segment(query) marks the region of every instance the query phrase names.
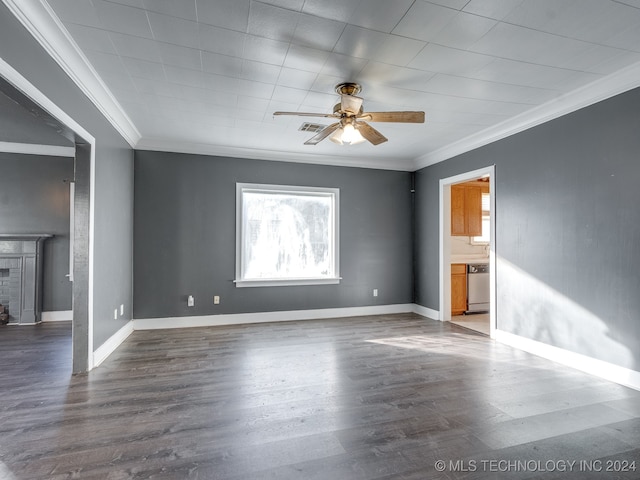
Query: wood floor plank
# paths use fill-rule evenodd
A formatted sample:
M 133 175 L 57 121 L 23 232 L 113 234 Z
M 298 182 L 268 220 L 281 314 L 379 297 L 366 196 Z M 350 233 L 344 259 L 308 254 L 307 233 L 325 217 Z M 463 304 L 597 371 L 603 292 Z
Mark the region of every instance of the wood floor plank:
M 0 328 L 0 349 L 7 360 L 0 374 L 0 478 L 12 480 L 33 479 L 265 479 L 380 480 L 395 479 L 566 478 L 551 472 L 524 471 L 512 476 L 485 470 L 465 471 L 458 467 L 488 459 L 557 460 L 569 458 L 590 461 L 612 458 L 640 462 L 640 393 L 590 376 L 500 344 L 462 328 L 411 314 L 390 315 L 176 330 L 136 331 L 98 368 L 86 375 L 71 376 L 71 325 L 62 323 Z M 436 469 L 438 459 L 447 462 L 443 472 Z M 635 477 L 628 471 L 618 478 L 639 478 L 640 470 Z

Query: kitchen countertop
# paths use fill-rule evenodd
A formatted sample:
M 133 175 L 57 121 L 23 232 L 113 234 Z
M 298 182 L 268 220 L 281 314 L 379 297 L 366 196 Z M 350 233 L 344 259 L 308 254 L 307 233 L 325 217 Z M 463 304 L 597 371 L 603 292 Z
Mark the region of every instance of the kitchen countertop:
M 461 264 L 478 263 L 480 264 L 485 263 L 489 263 L 489 259 L 487 256 L 479 255 L 460 255 L 452 254 L 450 257 L 450 261 L 452 264 L 456 263 Z

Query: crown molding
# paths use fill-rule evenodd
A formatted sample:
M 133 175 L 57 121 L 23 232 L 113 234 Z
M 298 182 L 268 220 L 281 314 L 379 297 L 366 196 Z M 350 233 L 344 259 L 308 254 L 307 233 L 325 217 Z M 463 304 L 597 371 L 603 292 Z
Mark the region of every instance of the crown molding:
M 3 2 L 28 31 L 98 109 L 111 124 L 129 144 L 133 149 L 141 137 L 140 133 L 70 35 L 59 19 L 45 0 L 24 1 L 20 0 L 3 0 Z
M 483 146 L 508 137 L 549 121 L 625 92 L 640 86 L 640 61 L 607 76 L 597 80 L 548 102 L 456 142 L 418 157 L 414 160 L 414 168 L 417 170 L 446 160 Z
M 75 157 L 75 147 L 48 145 L 9 142 L 0 142 L 0 152 L 7 153 L 48 156 L 61 157 Z
M 346 167 L 401 171 L 415 171 L 413 160 L 385 157 L 354 157 L 316 154 L 245 148 L 229 147 L 207 144 L 143 138 L 136 144 L 136 150 L 145 150 L 228 157 L 275 161 L 328 165 Z

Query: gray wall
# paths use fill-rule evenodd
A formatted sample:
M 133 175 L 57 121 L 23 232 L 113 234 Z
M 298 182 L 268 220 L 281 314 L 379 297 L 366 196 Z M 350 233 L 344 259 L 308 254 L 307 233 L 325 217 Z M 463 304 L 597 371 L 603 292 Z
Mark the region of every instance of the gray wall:
M 65 275 L 69 273 L 69 181 L 73 179 L 73 159 L 69 158 L 11 154 L 0 152 L 0 233 L 47 233 L 56 235 L 44 243 L 43 286 L 43 311 L 58 311 L 71 310 L 71 284 Z
M 59 107 L 96 138 L 95 200 L 94 299 L 93 307 L 94 323 L 94 348 L 98 347 L 132 318 L 133 212 L 133 151 L 129 146 L 98 110 L 13 16 L 4 4 L 0 3 L 0 57 L 25 77 Z M 125 305 L 125 315 L 117 320 L 113 320 L 113 310 L 121 304 Z
M 143 318 L 329 308 L 412 302 L 412 236 L 411 173 L 403 172 L 336 167 L 144 151 L 135 151 L 135 227 L 134 310 L 135 318 Z M 235 269 L 235 182 L 334 187 L 340 188 L 340 270 L 343 281 L 338 285 L 279 287 L 237 288 L 233 284 Z M 187 307 L 186 296 L 195 295 L 195 307 Z M 221 305 L 213 306 L 213 295 L 221 295 Z M 371 291 L 376 287 L 380 295 L 374 298 Z
M 41 118 L 38 118 L 17 102 L 0 91 L 0 141 L 19 143 L 64 146 L 73 146 L 72 142 L 60 134 L 52 127 L 45 124 Z
M 495 193 L 496 197 L 497 313 L 498 328 L 522 336 L 629 368 L 640 370 L 640 225 L 638 213 L 640 202 L 640 134 L 640 88 L 583 109 L 524 132 L 416 172 L 416 301 L 421 305 L 438 310 L 438 179 L 496 164 Z

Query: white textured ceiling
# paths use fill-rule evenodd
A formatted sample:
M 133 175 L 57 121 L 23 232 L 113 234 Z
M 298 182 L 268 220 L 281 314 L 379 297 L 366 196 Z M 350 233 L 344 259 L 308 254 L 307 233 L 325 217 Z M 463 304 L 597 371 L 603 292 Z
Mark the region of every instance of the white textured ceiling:
M 46 0 L 139 132 L 138 147 L 188 151 L 219 152 L 264 158 L 307 159 L 316 154 L 330 163 L 352 159 L 375 165 L 408 164 L 492 128 L 541 105 L 551 105 L 566 94 L 640 61 L 640 0 L 144 0 Z M 425 124 L 374 124 L 390 141 L 381 145 L 338 146 L 327 140 L 313 147 L 302 143 L 314 134 L 297 130 L 308 118 L 271 116 L 277 110 L 330 113 L 337 100 L 335 85 L 346 80 L 361 83 L 365 111 L 425 110 Z M 327 119 L 318 118 L 317 123 L 329 124 Z

